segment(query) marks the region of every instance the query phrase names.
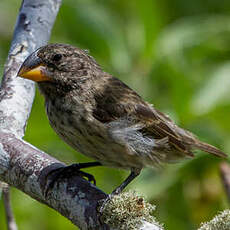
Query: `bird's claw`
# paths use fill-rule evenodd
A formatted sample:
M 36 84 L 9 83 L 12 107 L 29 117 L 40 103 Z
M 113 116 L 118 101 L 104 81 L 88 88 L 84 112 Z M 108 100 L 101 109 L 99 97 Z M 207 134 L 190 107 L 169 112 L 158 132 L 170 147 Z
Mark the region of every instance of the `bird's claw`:
M 95 185 L 96 185 L 96 181 L 94 176 L 91 174 L 78 170 L 76 173 L 78 174 L 76 175 L 80 175 L 79 176 L 87 178 L 87 180 Z
M 46 179 L 46 184 L 44 189 L 43 192 L 45 197 L 47 197 L 49 191 L 52 190 L 55 184 L 56 182 L 58 187 L 59 185 L 59 183 L 65 179 L 70 177 L 74 175 L 81 176 L 79 177 L 85 178 L 90 182 L 96 185 L 96 181 L 94 176 L 90 174 L 80 170 L 79 164 L 71 164 L 73 165 L 65 166 L 61 167 L 53 170 L 49 172 L 46 176 L 45 181 Z

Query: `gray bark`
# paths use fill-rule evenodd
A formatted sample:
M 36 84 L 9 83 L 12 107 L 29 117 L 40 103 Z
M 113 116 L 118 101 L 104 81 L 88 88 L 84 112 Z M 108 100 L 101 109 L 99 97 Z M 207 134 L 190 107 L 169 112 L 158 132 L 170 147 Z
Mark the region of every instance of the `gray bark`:
M 17 21 L 11 46 L 6 64 L 0 92 L 0 180 L 1 180 L 19 189 L 35 199 L 51 207 L 73 222 L 77 226 L 81 229 L 111 229 L 106 225 L 100 222 L 100 220 L 97 209 L 98 201 L 108 196 L 90 183 L 77 175 L 73 175 L 60 181 L 55 183 L 49 191 L 45 193 L 48 175 L 50 171 L 64 165 L 64 164 L 41 151 L 21 139 L 24 135 L 26 125 L 30 112 L 34 96 L 35 89 L 33 81 L 22 79 L 17 77 L 17 71 L 24 60 L 28 55 L 39 47 L 47 43 L 49 39 L 52 27 L 61 4 L 61 0 L 42 0 L 38 1 L 32 0 L 24 0 L 21 7 Z

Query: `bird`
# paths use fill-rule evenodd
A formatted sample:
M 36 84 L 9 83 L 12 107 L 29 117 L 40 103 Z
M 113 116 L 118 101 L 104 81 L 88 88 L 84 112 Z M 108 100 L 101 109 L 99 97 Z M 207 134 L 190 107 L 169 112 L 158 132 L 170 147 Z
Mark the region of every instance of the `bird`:
M 194 150 L 201 150 L 219 157 L 228 157 L 225 153 L 210 144 L 201 141 L 192 133 L 178 126 L 166 115 L 158 110 L 152 105 L 142 99 L 140 95 L 119 79 L 104 71 L 92 56 L 87 51 L 68 44 L 59 44 L 55 43 L 46 45 L 41 47 L 28 56 L 18 71 L 18 76 L 37 82 L 39 90 L 45 99 L 45 106 L 47 115 L 51 126 L 61 139 L 77 151 L 97 161 L 94 162 L 78 163 L 65 167 L 69 170 L 75 170 L 82 176 L 88 178 L 88 180 L 95 182 L 94 177 L 90 174 L 81 171 L 82 168 L 105 165 L 106 166 L 130 170 L 130 175 L 110 194 L 119 194 L 132 180 L 138 176 L 143 168 L 148 167 L 157 167 L 165 163 L 173 163 L 185 158 L 194 157 Z

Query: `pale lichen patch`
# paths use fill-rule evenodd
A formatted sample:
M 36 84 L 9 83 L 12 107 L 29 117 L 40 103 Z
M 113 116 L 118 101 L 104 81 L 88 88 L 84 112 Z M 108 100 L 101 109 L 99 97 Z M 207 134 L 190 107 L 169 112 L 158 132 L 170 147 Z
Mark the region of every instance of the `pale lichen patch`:
M 218 215 L 214 217 L 211 221 L 204 223 L 202 223 L 201 227 L 197 230 L 229 230 L 230 228 L 230 210 L 225 210 Z
M 155 206 L 152 205 L 145 201 L 144 198 L 136 194 L 136 192 L 128 192 L 124 193 L 119 194 L 121 195 L 116 195 L 110 200 L 105 204 L 102 215 L 102 220 L 107 224 L 113 228 L 123 230 L 130 229 L 128 230 L 140 229 L 144 222 L 151 224 L 159 229 L 163 229 L 162 227 L 155 219 L 151 214 L 155 210 Z

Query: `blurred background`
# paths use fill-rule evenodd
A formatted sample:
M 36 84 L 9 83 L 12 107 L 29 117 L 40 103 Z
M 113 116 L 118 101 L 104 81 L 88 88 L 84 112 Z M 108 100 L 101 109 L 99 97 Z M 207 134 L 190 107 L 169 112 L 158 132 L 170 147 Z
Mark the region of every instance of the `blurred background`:
M 118 0 L 64 0 L 52 32 L 51 42 L 68 43 L 88 50 L 102 66 L 104 70 L 111 73 L 121 79 L 134 89 L 146 100 L 162 111 L 166 113 L 181 126 L 193 132 L 203 140 L 220 148 L 225 152 L 230 153 L 230 34 L 230 0 L 221 0 L 191 1 L 173 0 L 134 0 L 130 1 Z M 197 228 L 201 223 L 210 219 L 220 210 L 228 208 L 227 200 L 219 175 L 219 164 L 221 160 L 206 154 L 198 152 L 194 159 L 167 166 L 159 170 L 147 169 L 127 188 L 136 190 L 157 207 L 154 214 L 167 230 L 176 230 L 181 229 L 192 230 Z M 25 139 L 34 145 L 68 164 L 75 162 L 86 162 L 90 160 L 73 150 L 60 140 L 48 124 L 41 95 L 37 92 L 31 115 L 27 127 Z M 12 189 L 12 202 L 17 223 L 20 230 L 77 229 L 69 221 L 56 212 L 34 200 L 16 189 Z M 20 5 L 20 0 L 0 0 L 0 63 L 2 76 L 3 67 L 9 48 L 15 22 Z M 127 176 L 129 172 L 103 167 L 90 169 L 87 171 L 95 175 L 98 187 L 109 194 Z M 0 230 L 6 230 L 5 215 L 0 202 Z

